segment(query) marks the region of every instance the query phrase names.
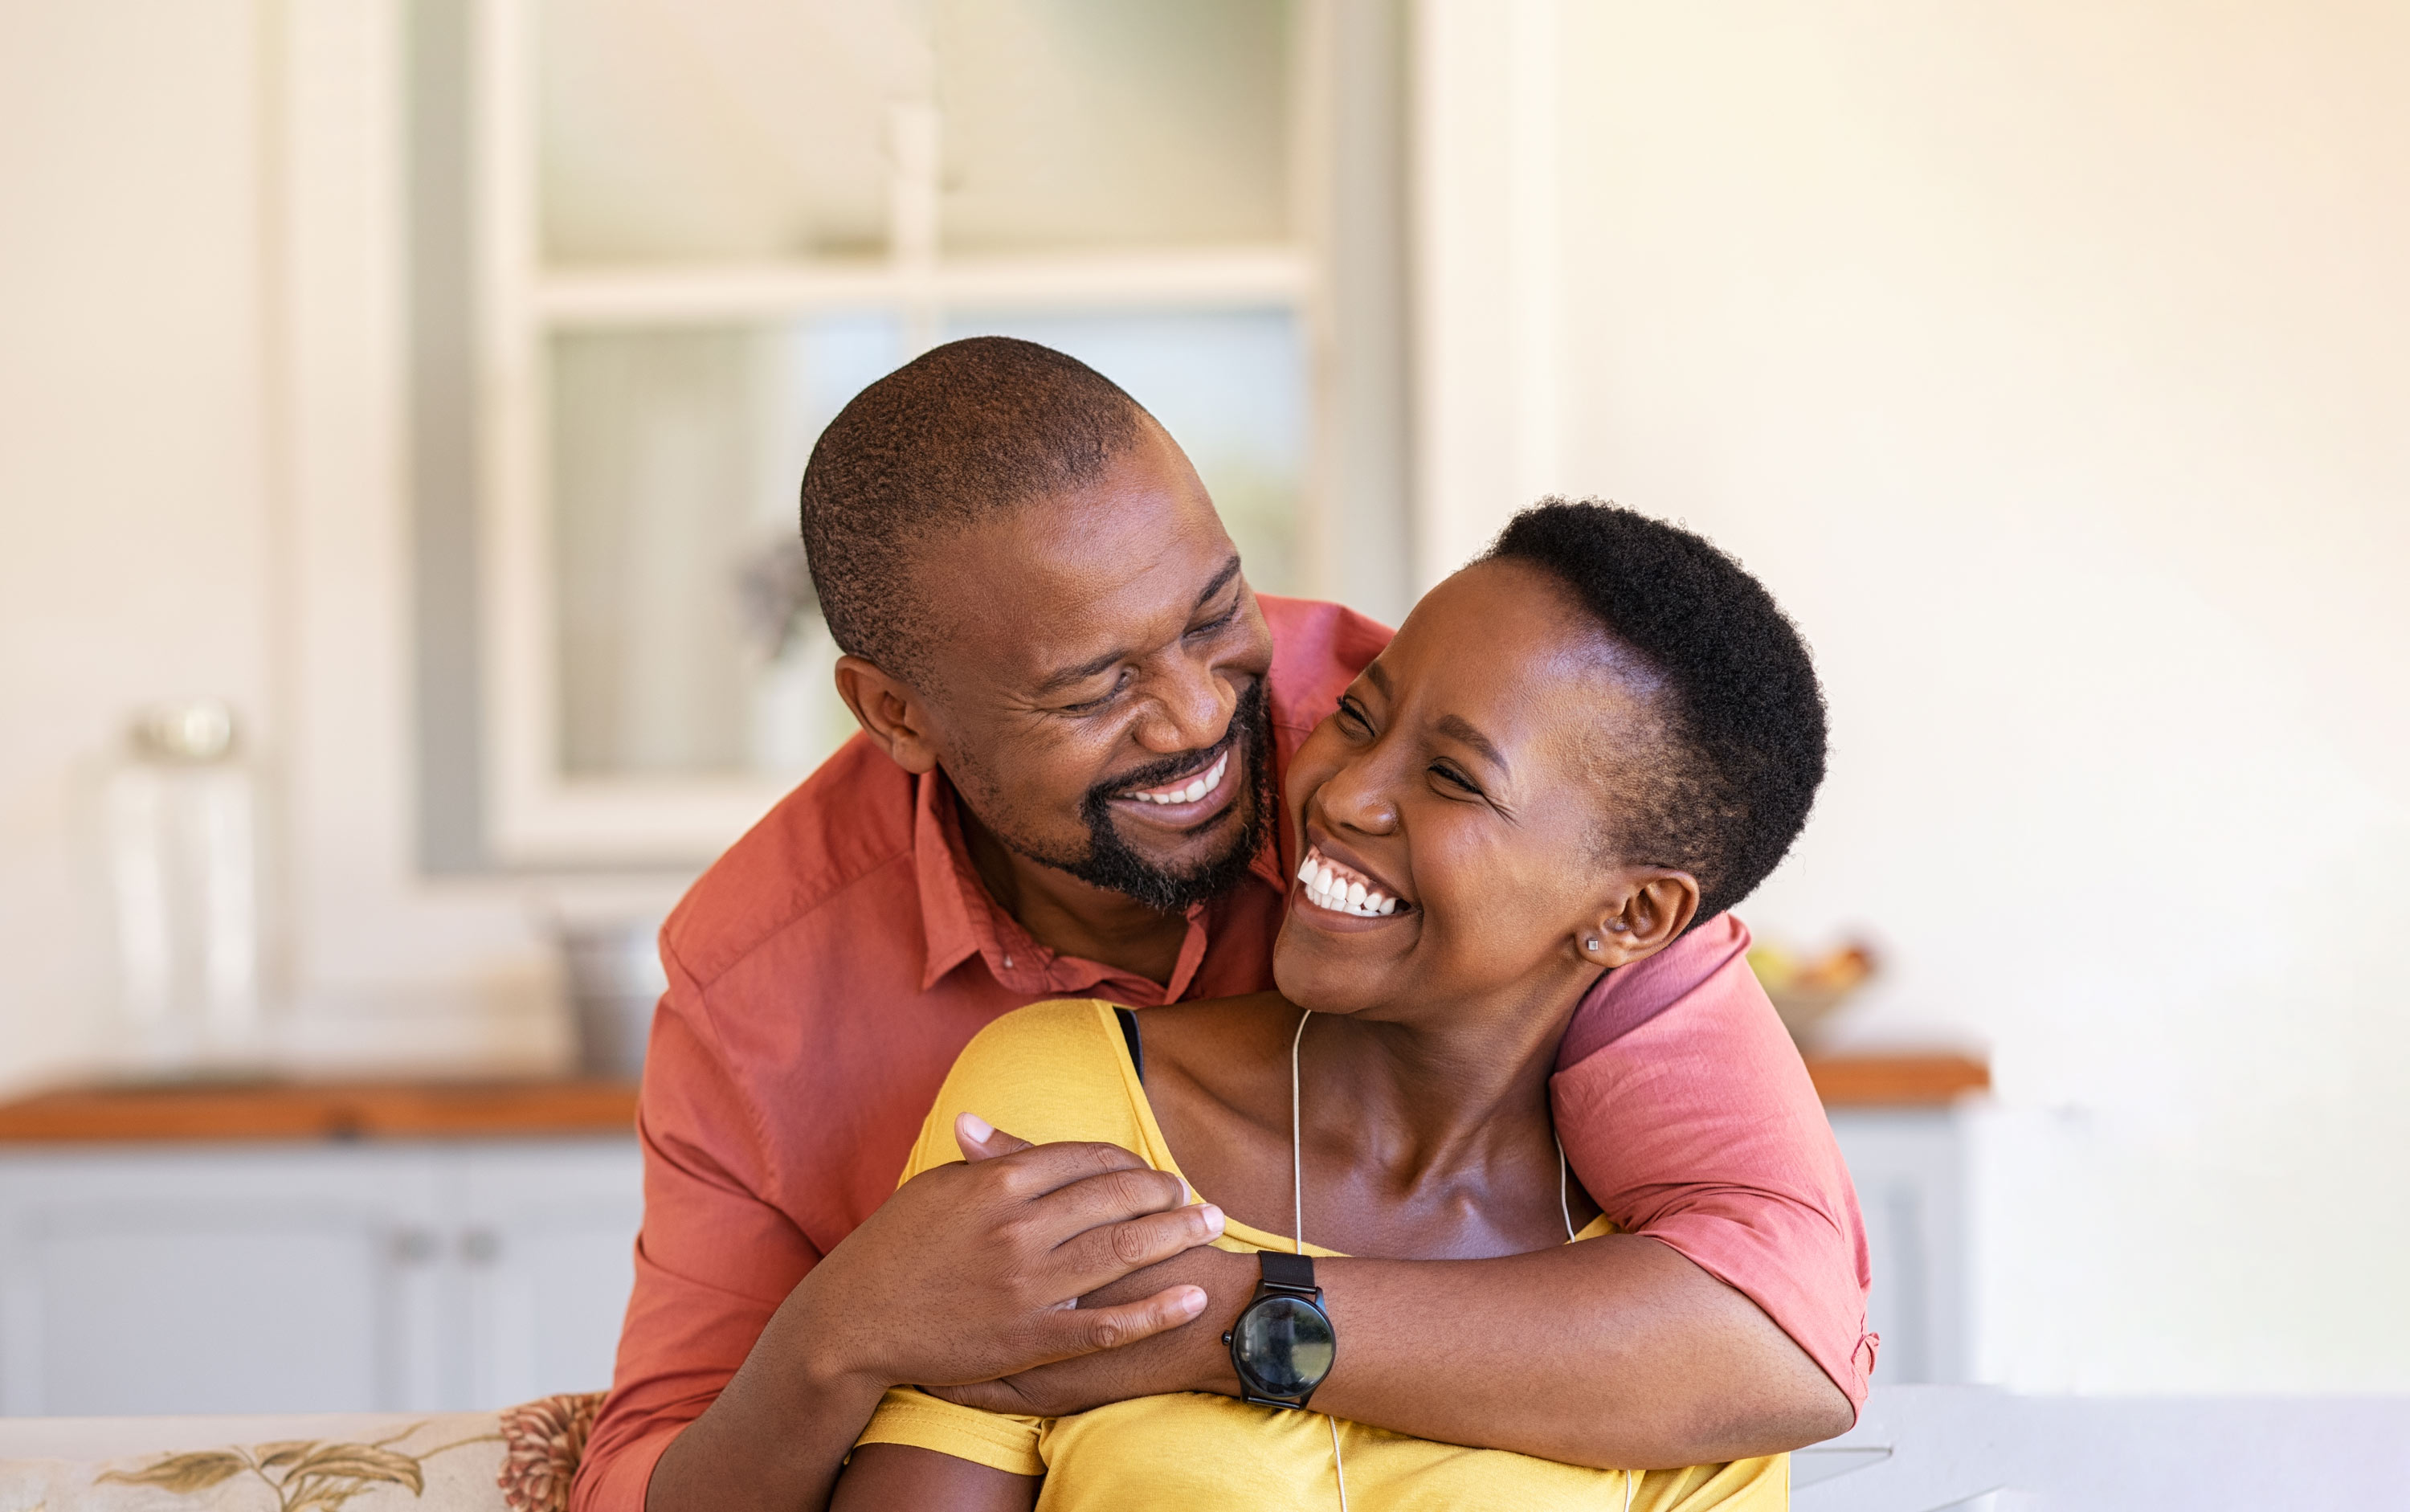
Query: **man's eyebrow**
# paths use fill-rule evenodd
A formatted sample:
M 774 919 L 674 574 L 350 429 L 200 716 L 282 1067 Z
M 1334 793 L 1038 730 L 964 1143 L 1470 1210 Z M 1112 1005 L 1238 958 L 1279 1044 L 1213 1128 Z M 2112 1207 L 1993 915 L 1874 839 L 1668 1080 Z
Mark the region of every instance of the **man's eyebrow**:
M 1072 686 L 1103 673 L 1125 659 L 1129 653 L 1121 649 L 1116 649 L 1075 666 L 1059 669 L 1049 675 L 1038 684 L 1038 692 L 1043 695 Z
M 1115 649 L 1075 666 L 1059 669 L 1049 675 L 1039 683 L 1038 691 L 1041 695 L 1072 686 L 1102 673 L 1132 655 L 1125 649 Z M 1241 559 L 1234 552 L 1197 598 L 1197 606 L 1201 607 L 1220 593 L 1238 575 L 1241 565 Z
M 1494 745 L 1473 725 L 1459 716 L 1451 714 L 1437 720 L 1436 728 L 1440 733 L 1461 742 L 1478 752 L 1490 763 L 1504 772 L 1511 772 L 1511 765 Z
M 1239 573 L 1241 565 L 1240 557 L 1234 553 L 1227 560 L 1198 597 L 1195 606 L 1201 608 L 1220 593 Z

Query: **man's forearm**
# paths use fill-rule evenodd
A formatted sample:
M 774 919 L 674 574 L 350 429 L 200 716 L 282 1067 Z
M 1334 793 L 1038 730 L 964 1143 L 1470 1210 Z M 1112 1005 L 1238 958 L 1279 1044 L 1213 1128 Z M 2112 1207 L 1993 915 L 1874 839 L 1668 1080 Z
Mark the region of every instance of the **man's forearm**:
M 1509 1449 L 1575 1463 L 1615 1468 L 1657 1468 L 1711 1462 L 1789 1450 L 1847 1431 L 1853 1417 L 1847 1397 L 1753 1302 L 1653 1239 L 1614 1236 L 1524 1256 L 1478 1261 L 1329 1260 L 1315 1268 L 1341 1338 L 1338 1367 L 1314 1402 L 1317 1409 L 1422 1437 Z
M 1337 1366 L 1313 1402 L 1316 1410 L 1418 1436 L 1608 1468 L 1662 1468 L 1789 1450 L 1845 1432 L 1852 1418 L 1848 1398 L 1750 1301 L 1653 1239 L 1612 1236 L 1520 1257 L 1468 1261 L 1319 1260 L 1315 1268 L 1339 1336 Z M 1212 1300 L 1195 1323 L 1124 1348 L 1049 1366 L 998 1383 L 939 1393 L 994 1410 L 1057 1416 L 1133 1396 L 1186 1389 L 1236 1394 L 1237 1383 L 1219 1338 L 1252 1293 L 1259 1265 L 1252 1257 L 1202 1249 L 1140 1272 L 1090 1300 L 1180 1282 L 1204 1287 Z
M 885 1389 L 875 1378 L 834 1370 L 798 1369 L 780 1361 L 812 1359 L 808 1341 L 784 1338 L 806 1324 L 792 1298 L 765 1330 L 762 1341 L 705 1413 L 684 1430 L 662 1454 L 648 1483 L 646 1512 L 814 1512 L 826 1505 L 846 1456 L 874 1412 Z

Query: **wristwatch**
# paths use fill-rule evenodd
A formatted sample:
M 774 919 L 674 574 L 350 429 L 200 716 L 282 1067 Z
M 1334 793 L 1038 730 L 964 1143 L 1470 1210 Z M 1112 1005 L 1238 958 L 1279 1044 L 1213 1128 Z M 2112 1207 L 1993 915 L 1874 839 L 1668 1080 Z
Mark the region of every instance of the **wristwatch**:
M 1242 1401 L 1284 1408 L 1302 1408 L 1329 1373 L 1335 1360 L 1335 1330 L 1314 1278 L 1312 1258 L 1303 1255 L 1259 1251 L 1261 1272 L 1257 1287 L 1224 1339 L 1241 1386 Z

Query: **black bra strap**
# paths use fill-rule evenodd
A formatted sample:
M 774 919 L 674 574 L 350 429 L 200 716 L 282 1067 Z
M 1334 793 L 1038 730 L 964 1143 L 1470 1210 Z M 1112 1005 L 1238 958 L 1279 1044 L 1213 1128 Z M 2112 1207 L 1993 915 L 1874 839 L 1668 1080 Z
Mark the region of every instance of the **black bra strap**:
M 1134 1072 L 1142 1084 L 1144 1078 L 1143 1057 L 1137 1015 L 1129 1008 L 1117 1006 L 1114 1010 L 1121 1027 Z

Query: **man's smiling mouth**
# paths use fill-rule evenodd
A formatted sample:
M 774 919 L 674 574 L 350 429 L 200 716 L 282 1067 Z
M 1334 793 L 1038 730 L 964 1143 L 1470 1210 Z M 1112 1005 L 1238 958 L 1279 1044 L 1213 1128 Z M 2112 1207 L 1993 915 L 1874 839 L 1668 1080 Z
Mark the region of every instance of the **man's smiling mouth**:
M 1196 802 L 1220 788 L 1233 753 L 1227 749 L 1205 771 L 1184 780 L 1172 782 L 1154 788 L 1124 792 L 1119 796 L 1145 803 L 1167 806 Z

